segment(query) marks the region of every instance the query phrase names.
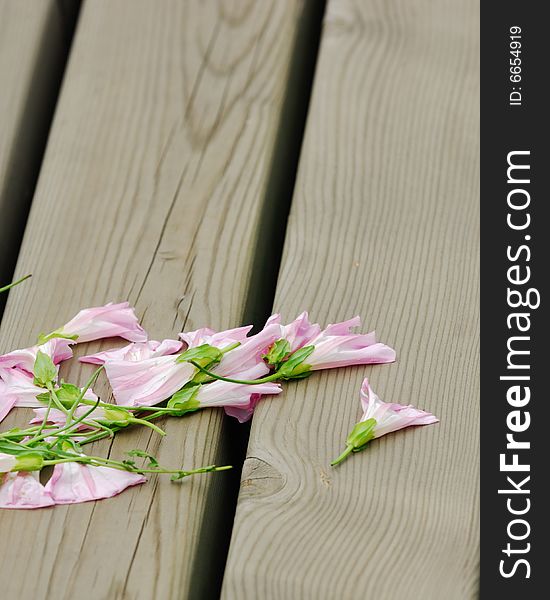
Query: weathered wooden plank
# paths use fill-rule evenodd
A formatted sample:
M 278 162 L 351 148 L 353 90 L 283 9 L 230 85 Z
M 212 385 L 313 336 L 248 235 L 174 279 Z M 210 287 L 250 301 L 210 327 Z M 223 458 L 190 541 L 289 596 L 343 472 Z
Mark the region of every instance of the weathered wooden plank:
M 54 0 L 0 0 L 0 282 L 7 283 L 14 267 L 42 155 L 64 65 L 68 39 L 78 4 L 74 2 L 65 6 Z M 3 309 L 3 297 L 0 301 L 0 316 Z
M 135 305 L 145 327 L 156 340 L 207 324 L 221 328 L 240 324 L 253 273 L 253 259 L 280 118 L 295 39 L 299 35 L 305 4 L 291 0 L 262 2 L 96 1 L 84 4 L 16 272 L 33 271 L 32 285 L 16 289 L 10 297 L 2 325 L 1 351 L 31 344 L 36 333 L 61 324 L 81 307 L 125 298 Z M 221 474 L 172 484 L 167 478 L 154 479 L 109 501 L 23 513 L 3 511 L 0 515 L 0 538 L 16 540 L 0 562 L 4 593 L 15 598 L 68 598 L 93 596 L 100 598 L 213 598 L 221 582 L 224 547 L 220 534 L 233 517 L 224 513 L 228 478 Z M 228 445 L 220 411 L 206 411 L 186 419 L 166 421 L 167 441 L 140 431 L 118 436 L 112 445 L 103 444 L 95 451 L 119 456 L 132 447 L 147 448 L 166 464 L 200 465 L 226 462 Z M 73 364 L 64 376 L 83 381 L 90 369 Z M 106 398 L 107 385 L 99 385 L 96 391 Z
M 363 1 L 329 1 L 309 116 L 275 304 L 288 320 L 306 308 L 317 321 L 332 322 L 361 313 L 367 330 L 376 327 L 380 339 L 398 349 L 397 364 L 316 374 L 305 382 L 288 385 L 285 394 L 260 404 L 254 417 L 222 595 L 225 599 L 324 598 L 460 599 L 477 597 L 478 561 L 478 315 L 478 95 L 479 91 L 478 2 L 442 0 Z M 346 435 L 360 415 L 358 390 L 366 373 L 382 399 L 426 408 L 441 417 L 441 424 L 404 432 L 373 442 L 369 449 L 332 470 L 328 465 L 340 452 Z

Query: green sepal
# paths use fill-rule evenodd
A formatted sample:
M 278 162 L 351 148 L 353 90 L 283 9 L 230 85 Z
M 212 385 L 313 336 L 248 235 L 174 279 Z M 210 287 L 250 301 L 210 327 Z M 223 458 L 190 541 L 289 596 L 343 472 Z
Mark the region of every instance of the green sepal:
M 285 380 L 305 378 L 311 373 L 311 365 L 309 365 L 304 362 L 313 352 L 315 348 L 314 346 L 306 346 L 291 354 L 287 361 L 282 364 L 278 371 L 280 378 Z
M 289 342 L 285 339 L 282 338 L 274 342 L 266 354 L 262 355 L 262 357 L 268 364 L 277 368 L 291 353 L 291 347 Z
M 35 386 L 46 387 L 57 379 L 57 370 L 50 356 L 43 352 L 38 350 L 33 370 Z
M 346 445 L 352 447 L 354 452 L 362 450 L 375 436 L 374 429 L 377 423 L 376 419 L 372 418 L 360 422 L 355 425 L 346 440 Z
M 102 423 L 109 424 L 114 424 L 123 427 L 129 424 L 129 420 L 132 418 L 132 414 L 127 410 L 118 407 L 112 406 L 114 407 L 103 407 L 104 416 L 97 420 Z
M 167 403 L 167 407 L 174 409 L 172 413 L 175 416 L 182 416 L 186 413 L 195 411 L 200 408 L 200 403 L 196 398 L 200 388 L 200 385 L 195 385 L 183 388 L 174 394 Z
M 15 471 L 38 471 L 42 469 L 44 465 L 44 459 L 42 454 L 38 452 L 25 452 L 17 455 L 16 459 L 16 463 L 12 470 Z
M 59 388 L 55 391 L 58 398 L 63 405 L 68 408 L 72 407 L 79 399 L 83 391 L 80 388 L 73 384 L 62 382 Z

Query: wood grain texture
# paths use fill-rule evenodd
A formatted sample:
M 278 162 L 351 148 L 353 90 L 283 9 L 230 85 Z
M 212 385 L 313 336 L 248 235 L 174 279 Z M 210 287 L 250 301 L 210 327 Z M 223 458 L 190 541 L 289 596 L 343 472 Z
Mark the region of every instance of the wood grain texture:
M 154 340 L 206 325 L 223 328 L 240 325 L 249 284 L 257 231 L 292 51 L 303 4 L 294 1 L 238 2 L 95 0 L 84 4 L 17 269 L 18 273 L 34 272 L 32 284 L 11 293 L 2 325 L 0 351 L 31 345 L 37 334 L 62 324 L 82 307 L 129 299 Z M 0 567 L 5 595 L 18 599 L 69 598 L 155 598 L 210 597 L 219 577 L 219 534 L 225 518 L 225 474 L 170 483 L 169 478 L 155 478 L 108 501 L 31 512 L 1 511 L 0 538 L 16 540 L 9 548 L 4 544 Z M 130 448 L 148 449 L 164 464 L 194 466 L 225 462 L 227 444 L 221 411 L 205 411 L 185 419 L 165 421 L 166 441 L 146 431 L 127 432 L 93 450 L 119 458 Z M 66 379 L 84 382 L 91 369 L 74 363 L 64 374 Z M 23 424 L 29 416 L 19 413 L 6 425 Z M 79 354 L 111 345 L 106 343 L 79 349 Z M 103 383 L 96 390 L 104 399 L 109 392 Z
M 289 320 L 307 308 L 312 318 L 326 324 L 361 314 L 365 331 L 376 328 L 379 338 L 397 349 L 398 363 L 326 372 L 289 386 L 281 396 L 261 402 L 254 416 L 222 596 L 228 599 L 463 599 L 477 597 L 479 534 L 478 530 L 479 338 L 478 288 L 479 198 L 478 178 L 479 90 L 478 2 L 443 0 L 331 0 L 328 5 L 308 122 L 274 309 Z M 404 431 L 372 442 L 367 450 L 332 470 L 328 463 L 342 451 L 345 437 L 360 415 L 359 387 L 366 374 L 382 400 L 424 407 L 440 417 L 441 424 Z
M 10 276 L 17 257 L 18 247 L 40 163 L 64 60 L 66 25 L 59 4 L 54 0 L 0 0 L 0 270 L 0 281 L 5 282 Z

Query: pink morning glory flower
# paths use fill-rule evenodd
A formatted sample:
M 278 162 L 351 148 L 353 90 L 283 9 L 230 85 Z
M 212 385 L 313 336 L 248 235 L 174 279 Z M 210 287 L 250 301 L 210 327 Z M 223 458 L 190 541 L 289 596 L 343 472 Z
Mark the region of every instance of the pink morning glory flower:
M 109 361 L 118 360 L 135 362 L 172 354 L 180 351 L 184 343 L 176 340 L 166 339 L 161 342 L 150 340 L 152 341 L 132 343 L 119 349 L 105 351 L 94 354 L 81 357 L 79 362 L 102 365 Z
M 250 419 L 255 407 L 262 396 L 267 395 L 275 395 L 281 393 L 282 389 L 280 385 L 271 382 L 254 385 L 246 384 L 237 384 L 221 381 L 216 381 L 200 387 L 196 397 L 200 408 L 219 407 L 224 407 L 227 414 L 236 418 L 242 423 Z M 252 380 L 257 379 L 265 372 L 260 364 L 242 373 L 243 378 Z
M 72 350 L 70 346 L 73 342 L 71 340 L 54 338 L 43 344 L 24 349 L 15 350 L 0 357 L 0 369 L 7 368 L 18 368 L 32 375 L 34 364 L 39 350 L 49 356 L 54 364 L 57 365 L 63 361 L 72 358 L 73 354 Z
M 307 312 L 304 312 L 288 325 L 281 325 L 280 315 L 276 314 L 269 318 L 265 326 L 278 324 L 281 331 L 281 338 L 285 339 L 290 345 L 290 352 L 294 352 L 306 346 L 315 346 L 314 352 L 305 359 L 311 370 L 315 370 L 365 364 L 387 363 L 395 361 L 395 351 L 386 345 L 376 342 L 375 333 L 363 334 L 356 334 L 351 332 L 352 328 L 360 326 L 361 322 L 358 316 L 343 322 L 328 325 L 322 332 L 319 325 L 310 323 Z
M 281 337 L 281 329 L 279 325 L 275 324 L 270 324 L 257 334 L 246 338 L 238 347 L 224 355 L 219 364 L 211 371 L 218 375 L 239 379 L 246 379 L 245 374 L 251 369 L 257 367 L 257 374 L 255 378 L 261 377 L 269 372 L 269 369 L 263 360 L 263 355 L 273 343 Z
M 106 467 L 92 466 L 74 462 L 56 464 L 52 476 L 44 487 L 56 504 L 70 504 L 108 498 L 118 494 L 130 486 L 143 483 L 147 480 L 143 475 Z
M 289 342 L 290 346 L 290 351 L 293 352 L 307 345 L 321 333 L 321 327 L 317 324 L 313 324 L 309 322 L 308 312 L 303 312 L 293 321 L 287 325 L 281 325 L 281 318 L 279 314 L 274 314 L 267 320 L 266 325 L 276 324 L 280 325 L 281 331 L 280 337 Z
M 65 336 L 76 336 L 76 342 L 81 343 L 111 337 L 121 337 L 132 342 L 147 342 L 147 334 L 140 325 L 134 311 L 127 302 L 117 304 L 109 303 L 105 306 L 83 309 L 72 319 L 60 329 L 50 335 L 59 334 Z
M 127 406 L 154 405 L 165 400 L 185 385 L 195 374 L 196 368 L 189 363 L 184 362 L 180 363 L 176 362 L 177 356 L 169 355 L 138 361 L 113 360 L 105 363 L 105 370 L 113 391 L 114 396 L 118 404 Z
M 363 422 L 373 418 L 378 422 L 374 428 L 374 437 L 377 438 L 403 428 L 415 425 L 425 425 L 435 423 L 440 420 L 432 414 L 428 412 L 415 408 L 411 405 L 405 405 L 388 403 L 384 402 L 375 394 L 370 386 L 367 378 L 364 379 L 360 392 L 362 408 L 364 412 L 361 421 Z
M 50 506 L 54 505 L 54 501 L 49 493 L 39 481 L 38 476 L 38 472 L 12 472 L 10 473 L 0 474 L 0 508 L 17 509 L 32 509 Z
M 16 457 L 12 455 L 3 453 L 0 452 L 0 474 L 10 472 L 16 466 L 17 462 Z
M 44 406 L 44 402 L 37 399 L 37 396 L 46 392 L 45 389 L 34 384 L 33 376 L 14 368 L 10 369 L 0 370 L 0 380 L 2 380 L 4 385 L 0 382 L 0 398 L 4 395 L 15 396 L 15 407 L 21 407 L 32 408 Z M 91 390 L 87 390 L 84 396 L 85 399 L 96 401 L 97 397 Z
M 346 450 L 332 464 L 333 466 L 343 461 L 349 454 L 362 450 L 371 440 L 410 426 L 433 424 L 439 421 L 433 414 L 416 408 L 411 405 L 402 405 L 383 402 L 374 392 L 365 377 L 360 393 L 363 412 L 361 420 L 353 428 L 346 441 Z
M 237 342 L 242 343 L 247 339 L 247 335 L 253 327 L 251 325 L 218 332 L 209 328 L 202 328 L 195 331 L 179 333 L 180 339 L 184 341 L 189 348 L 195 347 L 206 344 L 222 349 L 231 345 Z
M 11 410 L 15 405 L 17 398 L 14 394 L 8 393 L 7 389 L 7 385 L 0 378 L 0 423 L 8 415 Z
M 395 351 L 387 345 L 376 342 L 375 333 L 361 334 L 350 333 L 350 328 L 361 325 L 359 316 L 344 322 L 330 325 L 315 338 L 308 343 L 316 348 L 306 360 L 313 370 L 342 367 L 354 365 L 389 363 L 395 361 L 396 357 Z

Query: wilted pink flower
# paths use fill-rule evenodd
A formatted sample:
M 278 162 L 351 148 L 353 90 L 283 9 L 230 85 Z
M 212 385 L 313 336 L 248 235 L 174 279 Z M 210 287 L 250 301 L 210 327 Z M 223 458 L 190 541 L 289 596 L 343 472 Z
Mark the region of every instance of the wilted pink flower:
M 56 332 L 69 336 L 78 336 L 76 342 L 81 343 L 111 337 L 121 337 L 133 342 L 143 342 L 147 340 L 147 334 L 140 325 L 134 311 L 127 302 L 116 304 L 110 303 L 104 306 L 85 309 L 81 310 L 76 316 Z
M 179 337 L 186 343 L 189 348 L 199 346 L 204 344 L 208 344 L 217 348 L 222 349 L 237 342 L 241 343 L 245 341 L 247 335 L 252 328 L 251 325 L 218 332 L 209 328 L 202 328 L 195 331 L 180 333 Z
M 225 413 L 229 416 L 236 418 L 240 423 L 244 423 L 250 420 L 258 403 L 261 400 L 262 396 L 261 394 L 252 394 L 249 399 L 248 404 L 243 406 L 228 406 L 224 407 Z
M 162 356 L 136 362 L 121 360 L 108 361 L 105 365 L 106 373 L 112 387 L 114 396 L 118 404 L 128 406 L 134 406 L 143 405 L 152 406 L 167 399 L 186 384 L 195 374 L 196 368 L 188 362 L 176 363 L 177 356 Z
M 291 349 L 291 353 L 307 345 L 320 334 L 321 330 L 320 325 L 309 323 L 308 312 L 303 312 L 293 321 L 287 325 L 281 325 L 281 318 L 279 314 L 272 315 L 266 322 L 266 327 L 272 324 L 280 325 L 281 331 L 280 337 L 289 342 Z
M 0 474 L 0 508 L 19 509 L 31 509 L 50 506 L 54 505 L 54 502 L 47 490 L 39 481 L 38 476 L 38 472 L 14 472 L 10 473 Z
M 308 345 L 314 345 L 315 349 L 305 362 L 311 366 L 312 370 L 317 370 L 355 365 L 389 363 L 395 361 L 396 356 L 394 350 L 384 344 L 376 342 L 375 333 L 363 334 L 350 334 L 350 328 L 360 325 L 359 316 L 344 322 L 330 325 L 315 338 L 309 341 Z
M 238 379 L 245 379 L 245 373 L 256 366 L 258 375 L 253 379 L 261 377 L 268 373 L 269 369 L 263 360 L 262 356 L 274 342 L 281 338 L 281 329 L 279 325 L 275 324 L 270 324 L 257 334 L 249 337 L 244 340 L 240 346 L 224 355 L 220 363 L 212 371 L 218 375 Z
M 15 368 L 0 370 L 0 379 L 4 381 L 3 390 L 4 394 L 16 397 L 15 406 L 20 407 L 36 407 L 43 406 L 43 403 L 36 399 L 38 395 L 43 394 L 46 390 L 34 384 L 33 376 L 26 373 Z M 2 393 L 2 387 L 0 383 L 0 393 Z
M 366 421 L 369 419 L 376 419 L 376 424 L 373 430 L 374 438 L 377 438 L 400 429 L 415 425 L 425 425 L 435 423 L 440 420 L 432 414 L 428 412 L 415 408 L 411 405 L 404 405 L 388 403 L 384 402 L 375 394 L 370 386 L 367 378 L 365 378 L 362 385 L 361 392 L 361 402 L 364 412 L 360 422 Z
M 6 417 L 14 406 L 18 398 L 14 395 L 7 392 L 7 385 L 0 378 L 0 423 Z
M 38 395 L 46 393 L 45 389 L 34 384 L 34 380 L 32 375 L 28 375 L 24 372 L 16 368 L 0 370 L 0 380 L 3 380 L 4 386 L 0 381 L 0 398 L 3 394 L 16 397 L 15 406 L 18 407 L 34 408 L 44 406 L 44 402 L 36 399 Z M 96 401 L 97 397 L 91 390 L 87 390 L 83 397 L 88 400 Z
M 79 358 L 80 362 L 102 365 L 109 361 L 117 360 L 130 361 L 140 361 L 176 353 L 182 348 L 183 344 L 181 341 L 166 339 L 161 342 L 155 341 L 132 343 L 119 349 L 100 352 Z
M 374 392 L 365 377 L 361 390 L 361 401 L 364 412 L 361 419 L 352 429 L 346 440 L 346 448 L 339 457 L 332 462 L 332 466 L 340 464 L 351 454 L 362 450 L 371 440 L 412 425 L 425 425 L 437 422 L 437 418 L 430 413 L 415 408 L 411 405 L 402 405 L 383 402 Z
M 236 418 L 241 422 L 248 420 L 251 416 L 255 407 L 261 396 L 279 394 L 282 390 L 280 385 L 273 383 L 266 383 L 254 385 L 237 384 L 221 381 L 215 381 L 201 386 L 197 394 L 196 399 L 199 403 L 200 408 L 217 407 L 224 407 L 227 414 Z M 253 380 L 259 378 L 262 368 L 258 365 L 242 374 L 244 378 Z
M 0 369 L 7 368 L 18 368 L 30 374 L 33 372 L 36 357 L 39 350 L 49 356 L 55 365 L 65 360 L 72 358 L 73 354 L 70 344 L 75 343 L 70 340 L 55 338 L 41 345 L 36 345 L 29 348 L 12 351 L 0 357 Z
M 69 504 L 109 498 L 121 492 L 128 487 L 146 482 L 146 478 L 142 475 L 107 467 L 93 466 L 72 462 L 55 465 L 53 473 L 45 488 L 56 504 Z
M 0 474 L 6 473 L 11 471 L 15 467 L 17 463 L 16 457 L 12 455 L 3 453 L 0 452 Z

